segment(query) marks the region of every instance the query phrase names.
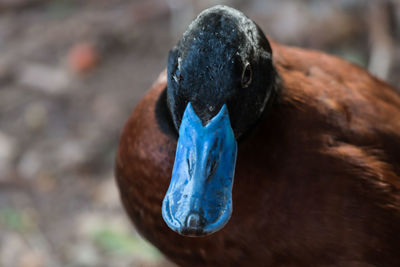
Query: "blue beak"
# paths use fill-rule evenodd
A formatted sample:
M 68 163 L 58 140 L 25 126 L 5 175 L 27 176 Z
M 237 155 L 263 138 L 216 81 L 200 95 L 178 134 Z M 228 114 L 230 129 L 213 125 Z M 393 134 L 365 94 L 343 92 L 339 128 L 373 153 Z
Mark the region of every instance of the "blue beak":
M 189 102 L 185 110 L 180 127 L 175 159 L 170 185 L 163 202 L 162 209 L 163 218 L 169 227 L 180 234 L 190 236 L 204 236 L 220 230 L 228 221 L 232 212 L 232 189 L 237 152 L 237 145 L 231 125 L 227 108 L 223 105 L 219 113 L 204 127 Z

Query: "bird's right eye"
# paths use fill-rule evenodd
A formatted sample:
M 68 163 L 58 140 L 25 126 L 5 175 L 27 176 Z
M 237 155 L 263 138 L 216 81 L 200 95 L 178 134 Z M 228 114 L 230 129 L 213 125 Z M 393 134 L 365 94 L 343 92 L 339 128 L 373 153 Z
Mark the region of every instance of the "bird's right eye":
M 176 83 L 178 83 L 183 79 L 181 73 L 181 59 L 179 56 L 178 59 L 177 67 L 174 74 L 173 75 L 173 79 L 174 79 Z
M 173 73 L 173 78 L 176 83 L 179 83 L 180 79 L 180 78 L 176 72 L 174 75 Z

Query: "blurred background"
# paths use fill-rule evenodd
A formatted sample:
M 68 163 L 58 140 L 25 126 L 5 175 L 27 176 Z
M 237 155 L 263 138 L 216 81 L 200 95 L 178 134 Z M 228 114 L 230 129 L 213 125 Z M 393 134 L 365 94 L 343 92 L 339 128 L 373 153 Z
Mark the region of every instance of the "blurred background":
M 226 4 L 240 9 L 257 22 L 269 37 L 282 43 L 321 50 L 342 57 L 366 68 L 376 75 L 399 88 L 400 76 L 400 1 L 333 0 L 256 0 L 238 1 L 130 0 L 0 0 L 0 266 L 8 267 L 77 266 L 173 266 L 157 250 L 140 238 L 131 225 L 121 206 L 113 175 L 114 158 L 121 129 L 136 104 L 166 65 L 167 54 L 192 19 L 202 10 L 218 3 Z

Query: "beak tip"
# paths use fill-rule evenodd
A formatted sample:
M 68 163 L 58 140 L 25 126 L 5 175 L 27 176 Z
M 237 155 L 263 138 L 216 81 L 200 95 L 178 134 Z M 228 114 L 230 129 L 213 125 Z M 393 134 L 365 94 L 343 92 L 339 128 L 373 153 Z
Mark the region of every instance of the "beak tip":
M 201 237 L 209 235 L 214 233 L 218 231 L 224 227 L 230 219 L 232 212 L 232 206 L 230 201 L 223 213 L 218 217 L 216 221 L 212 221 L 201 213 L 196 212 L 191 210 L 177 214 L 171 214 L 169 202 L 166 197 L 163 202 L 162 209 L 162 215 L 165 222 L 169 228 L 181 235 L 191 237 Z

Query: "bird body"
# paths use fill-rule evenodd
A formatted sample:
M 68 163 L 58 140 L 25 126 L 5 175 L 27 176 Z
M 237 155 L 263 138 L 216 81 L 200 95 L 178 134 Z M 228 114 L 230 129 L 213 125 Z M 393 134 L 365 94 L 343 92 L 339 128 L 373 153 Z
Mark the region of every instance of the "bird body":
M 168 228 L 161 214 L 163 200 L 169 186 L 173 169 L 178 136 L 170 115 L 167 91 L 167 73 L 163 72 L 147 94 L 138 104 L 122 132 L 116 164 L 116 177 L 124 207 L 140 233 L 174 262 L 182 266 L 400 266 L 400 96 L 393 87 L 367 73 L 364 69 L 336 57 L 320 52 L 285 46 L 271 41 L 273 64 L 277 72 L 276 83 L 279 88 L 254 126 L 237 140 L 237 157 L 232 194 L 233 210 L 231 218 L 224 228 L 210 235 L 195 238 L 180 235 Z

